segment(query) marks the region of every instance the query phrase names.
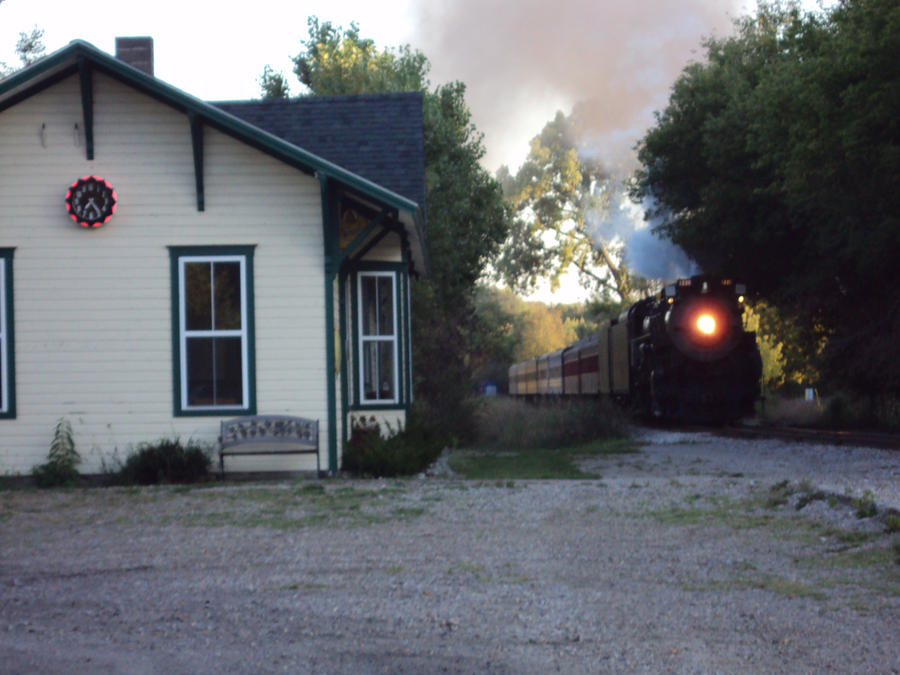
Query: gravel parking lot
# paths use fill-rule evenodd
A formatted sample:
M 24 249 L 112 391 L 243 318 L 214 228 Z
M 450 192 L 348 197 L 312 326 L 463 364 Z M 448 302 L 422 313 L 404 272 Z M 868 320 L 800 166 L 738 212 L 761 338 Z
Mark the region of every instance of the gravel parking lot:
M 639 431 L 640 453 L 588 459 L 583 467 L 603 477 L 590 480 L 473 482 L 446 473 L 400 481 L 331 480 L 185 487 L 51 491 L 0 490 L 0 672 L 45 673 L 345 672 L 586 673 L 611 672 L 740 673 L 900 673 L 900 534 L 887 532 L 890 509 L 900 510 L 900 452 L 714 438 L 703 434 Z M 857 518 L 860 504 L 875 504 L 876 517 Z

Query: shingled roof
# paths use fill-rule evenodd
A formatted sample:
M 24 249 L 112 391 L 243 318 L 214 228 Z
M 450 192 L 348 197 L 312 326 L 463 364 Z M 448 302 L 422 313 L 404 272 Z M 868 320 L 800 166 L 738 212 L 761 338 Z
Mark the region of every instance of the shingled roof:
M 213 102 L 214 106 L 280 138 L 419 204 L 424 214 L 425 207 L 424 153 L 422 93 L 414 92 L 344 96 L 311 96 L 292 99 L 272 99 L 257 101 Z

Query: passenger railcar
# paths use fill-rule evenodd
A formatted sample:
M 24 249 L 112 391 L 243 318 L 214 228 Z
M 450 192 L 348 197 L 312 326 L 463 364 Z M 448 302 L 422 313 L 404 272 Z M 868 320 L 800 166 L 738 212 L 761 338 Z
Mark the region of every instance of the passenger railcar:
M 627 403 L 643 415 L 671 420 L 708 423 L 725 423 L 752 413 L 760 390 L 761 361 L 754 333 L 743 330 L 742 321 L 744 287 L 730 280 L 701 275 L 673 283 L 658 294 L 639 301 L 602 326 L 599 331 L 563 349 L 512 365 L 509 372 L 509 391 L 512 396 L 533 398 L 545 396 L 587 397 L 608 396 Z

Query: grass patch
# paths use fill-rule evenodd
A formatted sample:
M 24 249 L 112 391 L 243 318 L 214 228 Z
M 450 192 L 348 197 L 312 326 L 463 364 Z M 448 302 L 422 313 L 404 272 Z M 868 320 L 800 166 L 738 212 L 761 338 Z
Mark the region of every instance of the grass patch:
M 720 592 L 754 590 L 754 589 L 763 590 L 790 598 L 808 598 L 823 601 L 828 599 L 827 593 L 807 584 L 771 575 L 755 575 L 753 576 L 744 576 L 733 579 L 721 580 L 698 584 L 686 584 L 682 586 L 683 590 L 690 591 L 707 591 Z
M 600 474 L 584 471 L 574 464 L 578 459 L 635 452 L 634 444 L 628 439 L 609 439 L 566 448 L 549 449 L 533 448 L 501 451 L 491 449 L 455 452 L 449 458 L 450 467 L 464 478 L 474 480 L 505 481 L 505 485 L 512 487 L 511 481 L 518 479 L 591 479 L 602 478 Z

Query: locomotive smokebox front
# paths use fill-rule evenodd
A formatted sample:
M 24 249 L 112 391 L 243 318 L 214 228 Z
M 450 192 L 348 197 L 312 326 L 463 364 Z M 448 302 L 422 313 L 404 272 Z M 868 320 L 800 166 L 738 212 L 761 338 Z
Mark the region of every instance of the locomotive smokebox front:
M 675 348 L 693 360 L 706 362 L 720 359 L 730 353 L 741 339 L 742 330 L 740 310 L 736 311 L 734 303 L 713 295 L 699 295 L 686 298 L 670 306 L 665 315 L 666 331 Z

